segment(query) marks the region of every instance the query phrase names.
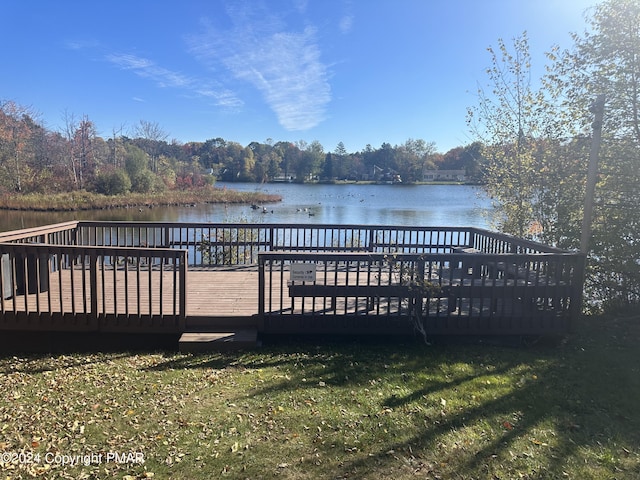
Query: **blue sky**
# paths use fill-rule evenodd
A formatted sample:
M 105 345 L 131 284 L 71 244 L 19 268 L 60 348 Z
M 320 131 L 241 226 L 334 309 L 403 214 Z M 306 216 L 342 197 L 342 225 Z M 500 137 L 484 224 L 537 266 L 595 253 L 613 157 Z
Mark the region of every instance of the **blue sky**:
M 499 38 L 510 40 L 527 30 L 530 41 L 534 71 L 543 72 L 544 54 L 552 45 L 571 46 L 570 32 L 581 32 L 586 28 L 583 12 L 597 0 L 187 0 L 67 1 L 2 0 L 0 101 L 13 100 L 36 111 L 44 125 L 53 130 L 62 129 L 65 115 L 86 116 L 96 124 L 99 135 L 109 137 L 115 129 L 129 135 L 141 120 L 157 123 L 171 138 L 182 142 L 199 141 L 220 137 L 246 145 L 253 141 L 318 141 L 330 152 L 342 141 L 350 153 L 370 145 L 377 149 L 384 141 L 396 146 L 411 138 L 434 142 L 440 153 L 472 141 L 464 121 L 467 107 L 474 104 L 477 85 L 486 81 L 484 70 L 490 63 L 487 47 L 496 45 Z

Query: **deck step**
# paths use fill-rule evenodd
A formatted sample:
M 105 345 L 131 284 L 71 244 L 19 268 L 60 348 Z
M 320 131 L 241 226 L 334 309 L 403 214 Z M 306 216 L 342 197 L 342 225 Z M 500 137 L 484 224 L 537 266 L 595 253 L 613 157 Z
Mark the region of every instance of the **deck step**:
M 235 330 L 229 330 L 222 332 L 186 332 L 182 334 L 179 343 L 179 352 L 185 353 L 225 352 L 250 348 L 255 348 L 258 344 L 257 333 L 257 329 L 239 329 Z
M 248 329 L 257 329 L 259 321 L 256 315 L 220 316 L 203 316 L 189 315 L 186 320 L 186 332 L 224 332 Z

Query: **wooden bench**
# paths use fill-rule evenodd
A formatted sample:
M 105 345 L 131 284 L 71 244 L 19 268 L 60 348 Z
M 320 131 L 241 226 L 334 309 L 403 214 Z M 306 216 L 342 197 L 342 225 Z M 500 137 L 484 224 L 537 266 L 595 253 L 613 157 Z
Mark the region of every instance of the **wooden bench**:
M 561 284 L 564 282 L 557 282 L 554 277 L 536 270 L 530 269 L 512 264 L 513 263 L 498 262 L 496 265 L 497 270 L 503 274 L 506 279 L 525 280 L 527 284 L 538 285 L 550 285 Z
M 472 247 L 462 246 L 453 246 L 452 248 L 452 252 L 455 253 L 475 254 L 482 253 L 481 251 L 477 249 Z
M 412 300 L 421 300 L 427 296 L 417 288 L 406 285 L 338 285 L 313 284 L 292 284 L 288 286 L 289 298 L 329 298 L 331 301 L 331 310 L 336 310 L 337 298 L 367 298 L 367 308 L 369 311 L 374 310 L 376 302 L 383 298 L 396 298 Z M 439 292 L 430 294 L 433 297 L 451 297 L 450 287 L 444 287 Z
M 473 278 L 480 278 L 481 276 L 482 267 L 478 260 L 478 256 L 475 255 L 483 253 L 476 248 L 465 246 L 452 246 L 452 253 L 461 253 L 465 254 L 470 255 L 469 261 L 465 261 L 460 263 L 459 268 L 461 269 L 465 276 L 470 276 Z

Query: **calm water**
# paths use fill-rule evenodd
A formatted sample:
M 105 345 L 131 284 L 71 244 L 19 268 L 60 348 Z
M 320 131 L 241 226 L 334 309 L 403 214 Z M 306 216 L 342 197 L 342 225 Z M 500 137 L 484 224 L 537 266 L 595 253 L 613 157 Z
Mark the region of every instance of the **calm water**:
M 149 209 L 120 209 L 107 211 L 39 213 L 33 212 L 0 212 L 0 231 L 23 228 L 77 219 L 115 221 L 170 221 L 203 222 L 246 221 L 258 223 L 308 223 L 446 226 L 471 226 L 489 228 L 492 209 L 490 202 L 478 187 L 456 185 L 331 185 L 265 184 L 228 184 L 218 183 L 216 186 L 245 191 L 256 191 L 280 194 L 283 198 L 282 202 L 264 205 L 266 213 L 261 209 L 255 210 L 248 205 L 198 205 L 194 207 L 168 207 Z

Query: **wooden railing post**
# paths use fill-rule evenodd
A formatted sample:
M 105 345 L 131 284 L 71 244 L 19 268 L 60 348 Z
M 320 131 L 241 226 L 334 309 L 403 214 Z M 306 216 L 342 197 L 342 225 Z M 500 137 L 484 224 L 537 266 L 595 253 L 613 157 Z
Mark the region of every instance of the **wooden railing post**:
M 181 331 L 184 331 L 186 328 L 187 304 L 187 292 L 188 250 L 184 250 L 184 254 L 180 259 L 180 315 L 179 326 Z
M 265 298 L 265 262 L 263 254 L 259 254 L 258 257 L 258 315 L 259 329 L 264 331 Z
M 164 226 L 163 228 L 164 234 L 164 243 L 163 248 L 171 248 L 170 232 L 170 228 L 168 226 Z M 165 265 L 169 264 L 169 257 L 165 258 Z
M 91 251 L 89 257 L 89 269 L 90 291 L 91 299 L 90 308 L 91 310 L 88 316 L 90 322 L 95 322 L 96 327 L 99 323 L 98 320 L 98 273 L 97 274 L 98 266 L 98 257 L 96 251 Z
M 417 262 L 417 271 L 416 273 L 418 284 L 420 287 L 421 293 L 424 294 L 425 276 L 425 262 L 424 258 L 420 257 Z M 413 301 L 413 308 L 414 310 L 410 312 L 412 314 L 417 313 L 418 317 L 416 318 L 422 318 L 422 314 L 423 302 L 424 298 L 423 295 L 418 295 Z M 416 313 L 415 309 L 419 309 Z M 410 303 L 411 305 L 411 298 Z

